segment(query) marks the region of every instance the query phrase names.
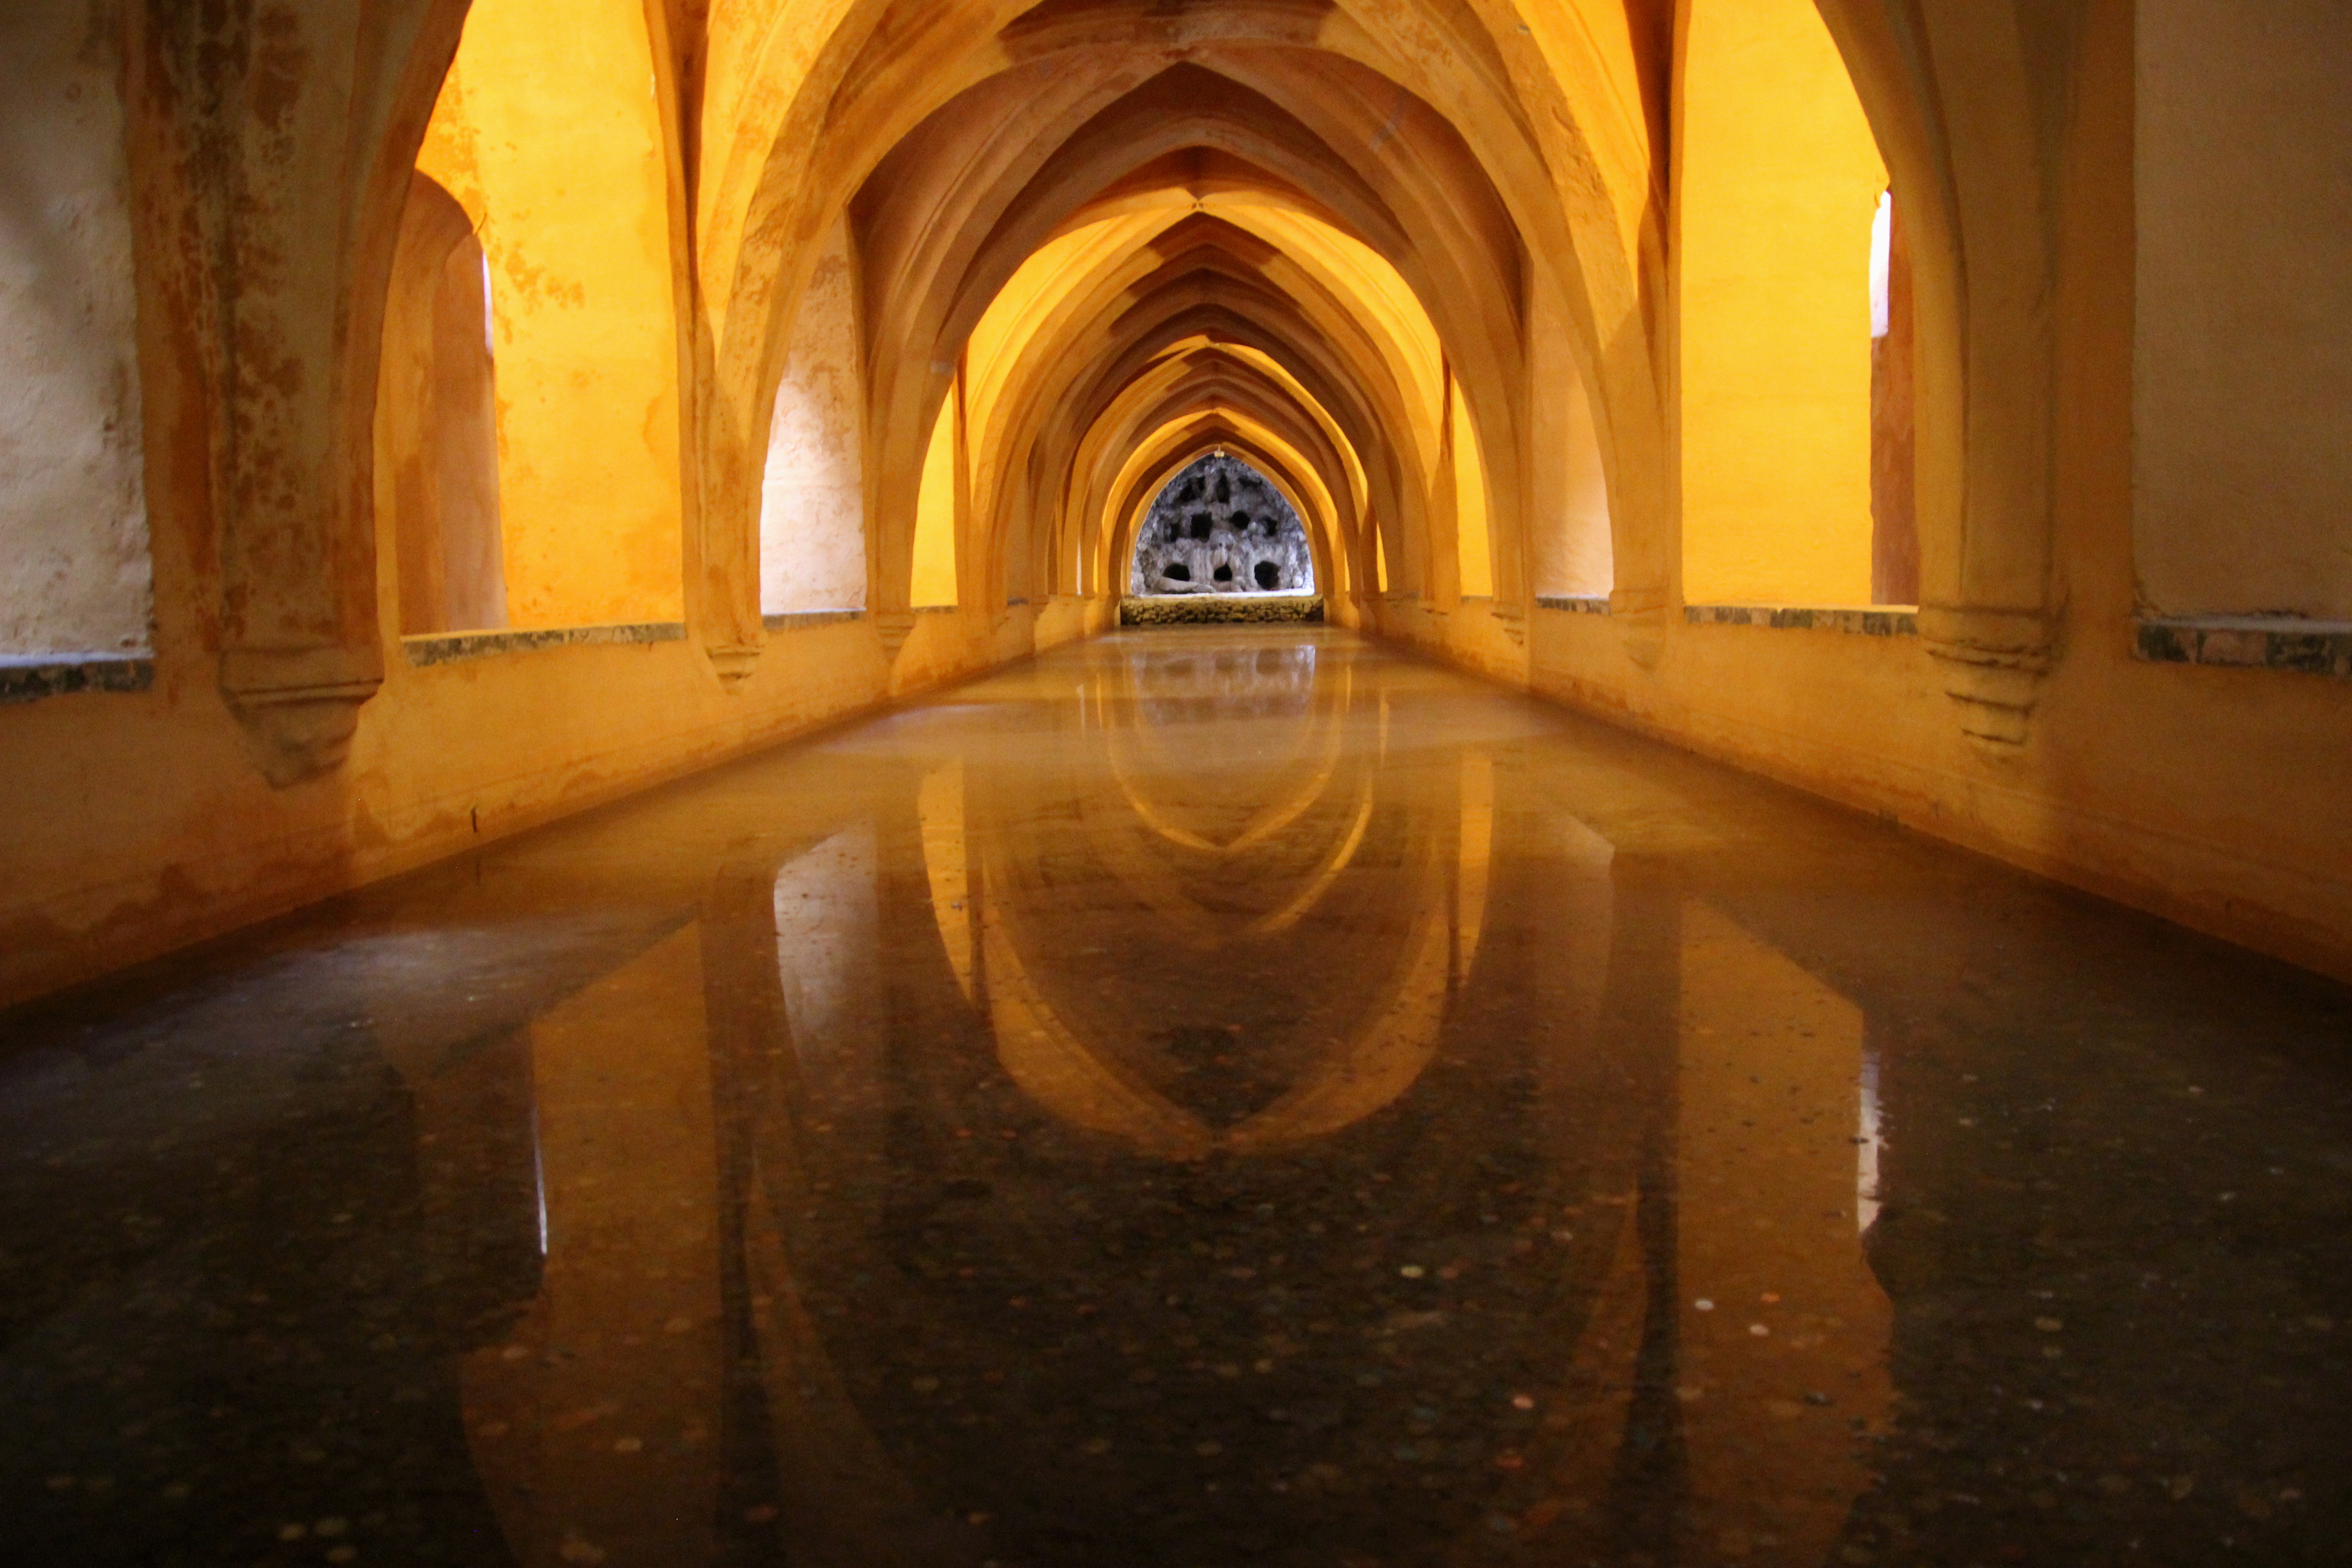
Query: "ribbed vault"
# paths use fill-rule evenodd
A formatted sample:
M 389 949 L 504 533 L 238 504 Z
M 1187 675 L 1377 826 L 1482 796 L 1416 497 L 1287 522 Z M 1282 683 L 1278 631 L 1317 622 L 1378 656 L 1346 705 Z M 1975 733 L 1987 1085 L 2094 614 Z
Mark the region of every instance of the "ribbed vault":
M 712 402 L 703 478 L 717 576 L 734 545 L 810 240 L 845 212 L 858 263 L 871 605 L 886 616 L 908 605 L 926 464 L 951 408 L 967 489 L 957 512 L 959 595 L 968 604 L 1118 592 L 1149 497 L 1172 472 L 1222 444 L 1269 476 L 1309 526 L 1319 584 L 1349 601 L 1392 590 L 1444 599 L 1458 592 L 1456 517 L 1491 531 L 1492 593 L 1521 600 L 1529 572 L 1525 521 L 1543 507 L 1531 401 L 1543 382 L 1597 375 L 1605 351 L 1559 178 L 1587 153 L 1549 147 L 1484 17 L 1454 5 L 1374 9 L 1312 0 L 1180 5 L 1052 0 L 1036 6 L 848 6 L 794 102 L 745 100 L 707 198 L 703 282 L 713 299 Z M 1485 491 L 1465 508 L 1452 489 L 1466 472 Z M 1604 267 L 1622 275 L 1630 258 L 1611 241 Z M 755 47 L 786 46 L 773 26 Z

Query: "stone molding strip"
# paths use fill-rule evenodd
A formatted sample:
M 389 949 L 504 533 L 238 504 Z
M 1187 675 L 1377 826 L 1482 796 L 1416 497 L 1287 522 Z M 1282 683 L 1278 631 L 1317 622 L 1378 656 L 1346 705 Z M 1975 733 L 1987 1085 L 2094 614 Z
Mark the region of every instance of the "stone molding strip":
M 866 612 L 862 607 L 792 612 L 763 616 L 763 625 L 769 632 L 790 632 L 821 626 L 856 622 L 865 619 Z
M 0 704 L 19 703 L 81 692 L 131 694 L 152 689 L 156 673 L 152 655 L 88 654 L 0 656 Z
M 687 634 L 683 622 L 623 624 L 556 628 L 472 632 L 402 637 L 402 645 L 411 665 L 421 668 L 470 659 L 569 647 L 600 645 L 648 645 L 684 640 Z
M 1832 630 L 1844 634 L 1876 637 L 1915 637 L 1918 635 L 1917 614 L 1913 609 L 1830 606 L 1777 606 L 1730 605 L 1686 605 L 1683 613 L 1686 624 L 1743 626 L 1771 629 Z
M 1538 608 L 1571 614 L 1606 616 L 1611 615 L 1611 601 L 1606 595 L 1538 595 L 1535 601 Z
M 2292 617 L 2233 616 L 2150 619 L 2137 623 L 2135 653 L 2142 661 L 2243 668 L 2261 668 L 2352 679 L 2352 622 L 2306 620 Z

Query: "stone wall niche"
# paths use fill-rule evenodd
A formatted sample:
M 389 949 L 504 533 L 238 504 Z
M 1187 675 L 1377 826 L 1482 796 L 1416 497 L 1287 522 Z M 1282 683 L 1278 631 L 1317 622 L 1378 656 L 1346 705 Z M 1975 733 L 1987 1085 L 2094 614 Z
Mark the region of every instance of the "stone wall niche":
M 1138 534 L 1130 592 L 1139 596 L 1203 595 L 1265 595 L 1314 594 L 1315 572 L 1303 524 L 1281 490 L 1246 462 L 1220 452 L 1202 458 L 1179 472 L 1160 492 Z

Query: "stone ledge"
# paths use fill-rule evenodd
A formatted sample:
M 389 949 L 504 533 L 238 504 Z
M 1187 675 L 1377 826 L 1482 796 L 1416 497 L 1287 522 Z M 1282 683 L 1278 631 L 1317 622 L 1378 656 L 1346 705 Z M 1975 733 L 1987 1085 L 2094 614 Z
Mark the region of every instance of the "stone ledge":
M 2318 621 L 2283 616 L 2218 616 L 2150 619 L 2137 623 L 2135 654 L 2142 661 L 2243 668 L 2260 668 L 2352 679 L 2352 622 Z
M 1128 596 L 1120 601 L 1121 626 L 1255 624 L 1317 624 L 1325 620 L 1324 602 L 1320 595 L 1255 595 L 1203 594 L 1199 595 Z
M 1537 608 L 1571 614 L 1606 616 L 1611 614 L 1610 599 L 1605 595 L 1538 595 L 1535 601 Z
M 1776 606 L 1729 605 L 1688 605 L 1684 607 L 1684 619 L 1690 625 L 1743 626 L 1770 629 L 1831 630 L 1843 634 L 1876 637 L 1915 637 L 1919 634 L 1916 609 L 1837 606 Z
M 792 612 L 763 616 L 763 625 L 769 632 L 790 632 L 821 626 L 856 622 L 865 619 L 866 612 L 862 607 Z
M 687 632 L 683 623 L 641 623 L 570 627 L 443 634 L 402 637 L 402 644 L 410 664 L 420 668 L 470 659 L 569 647 L 600 645 L 646 645 L 684 640 Z
M 26 702 L 80 692 L 127 694 L 144 692 L 152 688 L 155 671 L 152 655 L 87 654 L 0 656 L 0 704 Z

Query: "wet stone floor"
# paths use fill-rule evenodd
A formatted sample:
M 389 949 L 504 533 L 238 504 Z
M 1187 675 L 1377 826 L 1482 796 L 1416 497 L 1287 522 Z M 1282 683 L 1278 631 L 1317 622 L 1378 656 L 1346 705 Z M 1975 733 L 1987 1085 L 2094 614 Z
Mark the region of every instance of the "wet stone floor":
M 1411 1565 L 2306 1563 L 2352 1561 L 2352 995 L 2320 981 L 1330 630 L 1118 635 L 359 895 L 0 1023 L 0 1552 L 7 1564 L 808 1564 L 832 1568 L 1407 1568 Z

